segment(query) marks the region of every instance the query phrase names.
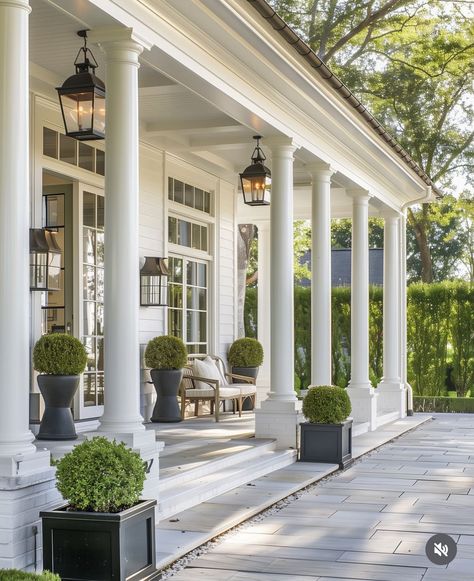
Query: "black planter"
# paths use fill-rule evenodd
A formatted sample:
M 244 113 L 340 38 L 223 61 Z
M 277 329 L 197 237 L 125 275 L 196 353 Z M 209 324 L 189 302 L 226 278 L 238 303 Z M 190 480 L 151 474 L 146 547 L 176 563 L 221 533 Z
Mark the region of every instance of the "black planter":
M 352 457 L 352 426 L 353 420 L 351 419 L 339 424 L 321 424 L 305 422 L 300 424 L 301 429 L 300 452 L 300 456 L 299 460 L 305 462 L 320 462 L 338 464 L 340 468 L 345 468 L 353 462 Z
M 159 574 L 156 570 L 155 543 L 155 510 L 156 500 L 147 500 L 119 513 L 102 513 L 67 511 L 67 505 L 56 510 L 41 512 L 43 535 L 43 567 L 59 575 L 63 581 L 146 581 L 160 578 Z
M 51 375 L 38 375 L 37 379 L 39 388 L 45 403 L 45 410 L 41 420 L 40 427 L 37 439 L 50 440 L 73 440 L 77 438 L 71 408 L 74 396 L 79 384 L 80 375 L 61 376 Z
M 182 421 L 177 397 L 183 374 L 182 369 L 176 370 L 152 369 L 150 373 L 156 392 L 157 398 L 151 419 L 152 422 L 178 422 Z
M 232 373 L 235 374 L 253 378 L 256 379 L 259 371 L 259 367 L 232 367 Z M 254 409 L 253 400 L 248 397 L 243 401 L 243 411 L 250 411 Z M 238 379 L 234 379 L 232 383 L 242 383 Z

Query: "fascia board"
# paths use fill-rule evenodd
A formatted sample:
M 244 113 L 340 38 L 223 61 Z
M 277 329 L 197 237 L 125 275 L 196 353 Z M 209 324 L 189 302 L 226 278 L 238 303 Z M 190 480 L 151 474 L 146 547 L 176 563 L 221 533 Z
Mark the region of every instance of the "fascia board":
M 202 81 L 209 84 L 282 133 L 293 138 L 297 144 L 334 166 L 334 168 L 391 205 L 399 205 L 420 194 L 426 186 L 419 177 L 408 169 L 376 135 L 369 135 L 367 129 L 344 102 L 320 83 L 307 63 L 298 62 L 279 38 L 268 30 L 262 18 L 256 12 L 254 17 L 246 0 L 216 0 L 186 1 L 185 16 L 168 3 L 161 0 L 131 2 L 124 0 L 90 0 L 93 4 L 110 14 L 125 25 L 138 30 L 139 35 L 194 73 Z M 224 25 L 227 41 L 226 45 L 216 42 L 212 36 Z M 329 119 L 329 129 L 315 119 L 315 113 Z M 257 52 L 254 45 L 264 41 L 266 49 Z M 224 103 L 225 99 L 213 98 L 208 91 L 208 101 Z M 207 23 L 207 29 L 194 24 L 202 20 Z M 247 58 L 236 58 L 236 53 L 245 54 Z M 246 117 L 249 126 L 253 126 L 250 115 Z M 274 78 L 272 84 L 267 77 L 271 73 Z M 202 95 L 198 87 L 189 87 Z M 350 122 L 350 131 L 342 124 Z M 222 21 L 222 11 L 227 17 Z M 252 39 L 253 45 L 243 35 Z M 167 75 L 171 72 L 162 68 Z

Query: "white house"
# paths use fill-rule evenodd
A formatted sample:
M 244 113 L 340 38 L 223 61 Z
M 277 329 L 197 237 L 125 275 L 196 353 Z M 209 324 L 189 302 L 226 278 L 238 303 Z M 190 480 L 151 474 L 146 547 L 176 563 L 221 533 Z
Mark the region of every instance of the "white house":
M 31 566 L 32 528 L 40 509 L 51 502 L 54 479 L 48 452 L 35 449 L 29 418 L 39 419 L 41 404 L 31 367 L 31 347 L 40 334 L 61 328 L 85 341 L 90 360 L 73 408 L 77 420 L 100 418 L 92 428 L 123 440 L 149 458 L 159 455 L 154 432 L 142 427 L 151 397 L 141 379 L 140 347 L 157 334 L 178 333 L 193 351 L 224 355 L 236 332 L 236 240 L 238 223 L 258 223 L 261 261 L 259 279 L 259 332 L 268 356 L 262 380 L 269 388 L 269 397 L 256 412 L 256 436 L 276 438 L 280 448 L 295 446 L 300 407 L 293 388 L 292 219 L 311 216 L 313 227 L 313 384 L 331 383 L 330 218 L 344 216 L 353 217 L 352 310 L 352 370 L 349 390 L 355 420 L 368 430 L 406 414 L 405 267 L 405 210 L 408 205 L 431 198 L 433 183 L 359 102 L 263 0 L 0 0 L 0 277 L 0 566 Z M 82 142 L 66 136 L 56 89 L 74 72 L 73 62 L 83 40 L 75 33 L 85 29 L 106 88 L 106 140 Z M 368 215 L 385 217 L 384 272 L 384 378 L 376 390 L 370 385 L 368 372 Z M 48 293 L 29 291 L 29 228 L 56 227 L 63 256 L 62 290 Z M 169 258 L 170 285 L 181 286 L 184 299 L 164 308 L 140 307 L 139 270 L 146 256 Z M 271 205 L 266 207 L 244 206 L 237 176 L 249 163 L 255 133 L 259 133 L 272 175 Z M 158 461 L 147 483 L 150 494 L 158 489 Z

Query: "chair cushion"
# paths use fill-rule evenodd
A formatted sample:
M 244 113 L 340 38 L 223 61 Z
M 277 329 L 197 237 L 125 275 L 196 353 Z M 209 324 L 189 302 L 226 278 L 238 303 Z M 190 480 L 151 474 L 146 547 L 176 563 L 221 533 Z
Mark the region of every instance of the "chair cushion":
M 243 384 L 233 384 L 233 387 L 236 387 L 240 389 L 240 392 L 242 396 L 246 396 L 255 394 L 257 390 L 256 386 L 253 384 L 241 383 Z
M 221 386 L 227 385 L 227 382 L 221 371 L 215 361 L 210 357 L 208 356 L 203 359 L 195 358 L 193 361 L 193 371 L 196 376 L 210 379 L 219 380 Z M 209 389 L 208 385 L 200 381 L 196 381 L 196 389 Z
M 211 388 L 206 389 L 198 388 L 193 389 L 186 389 L 186 398 L 190 398 L 199 399 L 199 398 L 206 399 L 204 398 L 214 399 L 215 395 L 215 391 Z M 223 387 L 219 389 L 220 399 L 232 399 L 240 396 L 240 390 L 237 388 Z

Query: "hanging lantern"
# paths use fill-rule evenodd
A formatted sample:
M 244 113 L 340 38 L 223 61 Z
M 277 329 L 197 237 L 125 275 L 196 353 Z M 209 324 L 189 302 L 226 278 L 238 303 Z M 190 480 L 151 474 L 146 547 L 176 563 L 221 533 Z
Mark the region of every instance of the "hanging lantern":
M 57 87 L 66 134 L 67 135 L 81 141 L 103 139 L 105 138 L 105 84 L 95 76 L 95 69 L 99 66 L 91 51 L 87 47 L 87 30 L 82 30 L 77 33 L 84 41 L 84 46 L 80 48 L 74 62 L 76 73 L 68 78 L 61 87 Z
M 262 206 L 270 204 L 271 182 L 271 172 L 263 163 L 266 159 L 259 145 L 260 136 L 253 136 L 257 143 L 251 158 L 253 163 L 245 169 L 240 175 L 241 185 L 245 203 L 252 206 Z
M 61 260 L 62 252 L 56 240 L 56 233 L 42 228 L 32 228 L 30 231 L 30 290 L 35 291 L 54 291 L 61 290 Z
M 164 258 L 154 257 L 145 257 L 145 262 L 140 272 L 140 306 L 167 306 L 167 290 L 168 268 Z

